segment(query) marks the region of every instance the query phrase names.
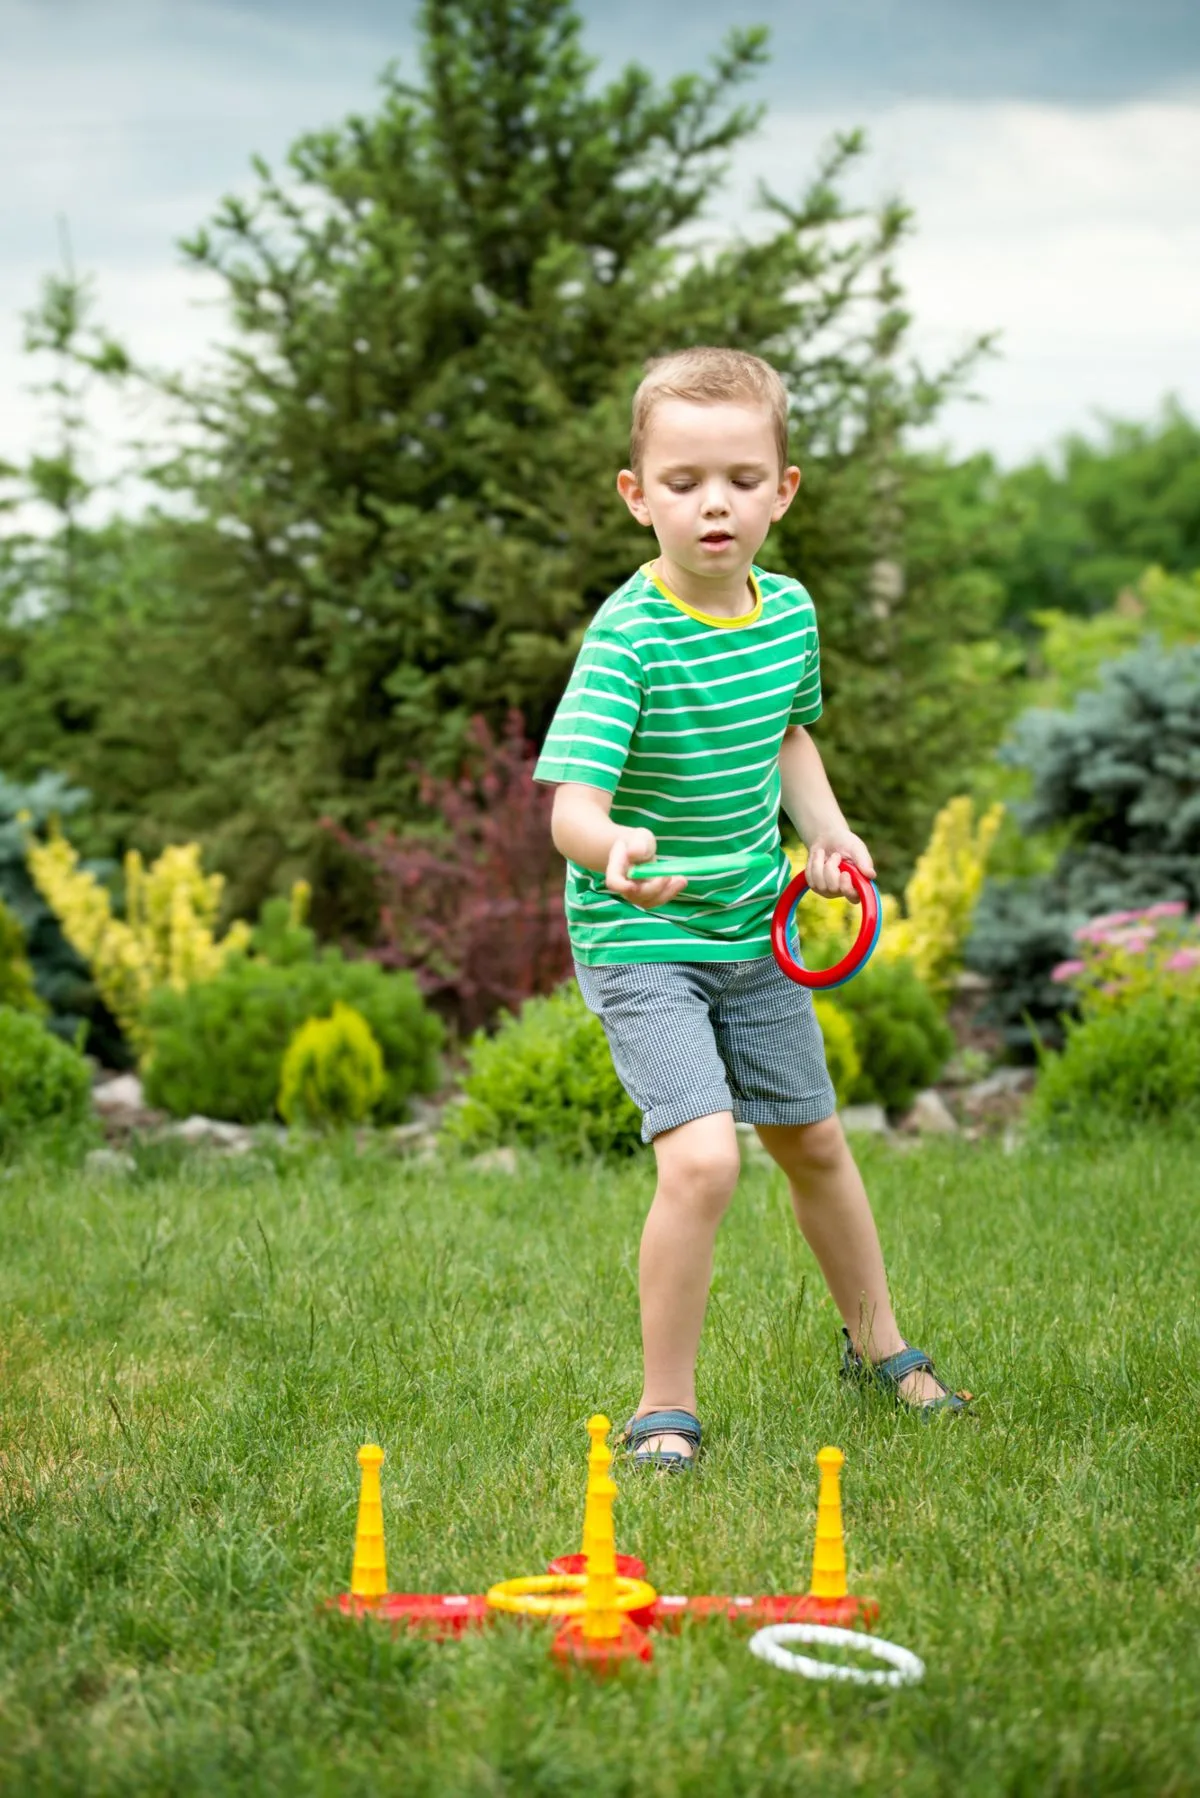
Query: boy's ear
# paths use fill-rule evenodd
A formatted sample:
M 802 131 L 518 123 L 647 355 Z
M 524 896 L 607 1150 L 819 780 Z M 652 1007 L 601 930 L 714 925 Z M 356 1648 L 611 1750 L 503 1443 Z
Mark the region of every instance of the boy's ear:
M 801 481 L 801 471 L 797 466 L 791 465 L 783 471 L 772 510 L 772 522 L 780 519 L 788 509 L 794 498 Z
M 651 518 L 643 490 L 636 474 L 628 469 L 622 469 L 617 478 L 617 489 L 636 521 L 647 528 L 651 526 Z

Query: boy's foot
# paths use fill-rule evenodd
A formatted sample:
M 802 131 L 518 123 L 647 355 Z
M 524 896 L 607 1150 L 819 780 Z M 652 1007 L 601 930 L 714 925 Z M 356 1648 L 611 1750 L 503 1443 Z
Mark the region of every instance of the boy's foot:
M 631 1458 L 636 1465 L 675 1470 L 690 1467 L 697 1457 L 701 1444 L 702 1433 L 700 1421 L 693 1413 L 680 1409 L 658 1409 L 635 1415 L 629 1419 L 621 1439 L 631 1452 Z
M 952 1392 L 937 1375 L 931 1359 L 925 1352 L 907 1345 L 898 1352 L 875 1361 L 863 1358 L 854 1348 L 848 1331 L 843 1327 L 844 1348 L 840 1372 L 842 1378 L 862 1385 L 875 1384 L 889 1391 L 896 1400 L 926 1414 L 943 1412 L 960 1413 L 966 1411 L 972 1400 L 970 1392 Z

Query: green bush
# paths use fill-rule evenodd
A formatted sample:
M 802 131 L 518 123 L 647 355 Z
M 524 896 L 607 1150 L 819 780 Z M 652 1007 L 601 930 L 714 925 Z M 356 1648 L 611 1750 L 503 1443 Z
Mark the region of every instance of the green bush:
M 953 1048 L 953 1039 L 936 1001 L 907 960 L 874 961 L 859 975 L 837 991 L 837 1007 L 849 1016 L 862 1069 L 850 1090 L 851 1103 L 879 1103 L 891 1114 L 906 1111 L 919 1091 L 936 1079 Z
M 26 955 L 24 933 L 17 919 L 9 908 L 0 899 L 0 1005 L 19 1011 L 42 1014 L 45 1010 L 35 990 L 32 969 Z
M 468 1147 L 481 1148 L 501 1142 L 554 1147 L 565 1152 L 629 1153 L 640 1144 L 640 1114 L 619 1083 L 600 1021 L 588 1010 L 573 980 L 548 997 L 530 998 L 516 1015 L 507 1014 L 492 1037 L 477 1032 L 467 1051 L 468 1073 L 463 1083 L 464 1101 L 447 1112 L 444 1134 Z
M 38 1129 L 53 1125 L 79 1127 L 89 1115 L 91 1079 L 87 1062 L 79 1052 L 56 1037 L 34 1014 L 0 1005 L 0 1149 L 7 1149 Z
M 817 995 L 814 1000 L 815 1011 L 824 1042 L 826 1062 L 839 1106 L 850 1102 L 850 1095 L 861 1075 L 861 1060 L 858 1052 L 853 1025 L 850 1018 L 833 999 Z
M 1200 1001 L 1192 991 L 1152 989 L 1129 1005 L 1066 1024 L 1066 1049 L 1045 1056 L 1030 1110 L 1031 1125 L 1050 1134 L 1093 1136 L 1138 1125 L 1175 1123 L 1200 1128 Z
M 357 1011 L 367 1022 L 382 1051 L 386 1085 L 375 1114 L 382 1122 L 403 1119 L 411 1094 L 433 1090 L 439 1077 L 438 1052 L 443 1039 L 442 1025 L 428 1010 L 410 974 L 386 971 L 374 962 L 346 960 L 337 949 L 326 949 L 321 955 L 280 965 L 241 955 L 232 957 L 217 978 L 194 984 L 181 994 L 165 989 L 153 996 L 145 1015 L 153 1047 L 143 1073 L 148 1100 L 180 1117 L 195 1113 L 249 1124 L 274 1117 L 285 1053 L 296 1031 L 310 1018 L 327 1017 L 339 1001 Z
M 305 1123 L 318 1129 L 364 1122 L 382 1097 L 386 1086 L 382 1051 L 366 1020 L 357 1011 L 339 1002 L 328 1019 L 309 1019 L 294 1035 L 283 1060 L 277 1110 L 287 1123 Z

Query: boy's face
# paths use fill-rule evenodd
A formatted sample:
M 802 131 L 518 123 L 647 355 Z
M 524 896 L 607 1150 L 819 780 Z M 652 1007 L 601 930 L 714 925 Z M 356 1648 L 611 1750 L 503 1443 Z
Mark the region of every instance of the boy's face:
M 765 407 L 733 402 L 701 403 L 666 397 L 653 406 L 646 434 L 640 476 L 623 469 L 617 486 L 637 522 L 652 528 L 665 558 L 696 577 L 730 577 L 749 568 L 770 527 L 787 509 L 801 481 L 796 466 L 781 470 L 771 416 Z

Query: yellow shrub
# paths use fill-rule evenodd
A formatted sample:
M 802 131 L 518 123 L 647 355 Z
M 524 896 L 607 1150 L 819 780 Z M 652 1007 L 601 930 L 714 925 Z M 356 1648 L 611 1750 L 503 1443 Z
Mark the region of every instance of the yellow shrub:
M 815 995 L 814 1007 L 824 1042 L 827 1065 L 839 1107 L 846 1105 L 861 1071 L 861 1063 L 855 1040 L 853 1025 L 849 1016 L 837 1006 L 833 999 Z
M 949 801 L 937 815 L 928 843 L 905 890 L 904 911 L 892 894 L 880 894 L 883 925 L 877 952 L 883 959 L 910 959 L 921 979 L 935 991 L 947 990 L 956 971 L 986 870 L 987 857 L 1003 816 L 1003 805 L 994 803 L 976 823 L 972 798 L 962 795 Z M 798 915 L 804 958 L 809 967 L 825 967 L 842 958 L 852 944 L 859 925 L 859 908 L 842 899 L 805 902 Z M 806 849 L 788 851 L 795 872 L 805 865 Z
M 78 853 L 61 833 L 54 829 L 46 842 L 30 840 L 26 858 L 34 884 L 55 914 L 66 939 L 90 965 L 99 992 L 139 1056 L 149 1047 L 140 1019 L 151 992 L 166 984 L 178 991 L 218 973 L 229 953 L 247 946 L 251 935 L 247 924 L 236 922 L 219 942 L 214 935 L 224 877 L 202 874 L 198 844 L 169 846 L 148 871 L 136 850 L 125 856 L 125 919 L 114 918 L 109 894 L 93 874 L 79 867 Z
M 937 992 L 948 988 L 960 964 L 962 950 L 984 877 L 989 853 L 1003 816 L 1003 805 L 994 803 L 976 823 L 972 798 L 963 795 L 950 800 L 937 815 L 928 843 L 905 890 L 905 916 L 898 920 L 879 947 L 890 957 L 908 956 L 923 981 Z
M 336 1001 L 330 1018 L 309 1018 L 295 1033 L 283 1059 L 277 1108 L 287 1124 L 306 1123 L 318 1129 L 365 1122 L 385 1092 L 386 1082 L 382 1049 L 364 1017 L 352 1007 Z

